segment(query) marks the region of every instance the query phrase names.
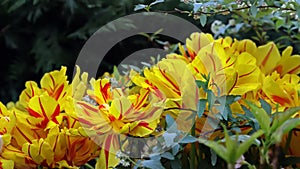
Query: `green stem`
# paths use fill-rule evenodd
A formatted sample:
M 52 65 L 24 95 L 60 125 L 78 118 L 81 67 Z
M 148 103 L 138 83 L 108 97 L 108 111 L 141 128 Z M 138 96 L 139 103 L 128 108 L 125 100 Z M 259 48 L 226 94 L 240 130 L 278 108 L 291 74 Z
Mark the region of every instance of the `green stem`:
M 87 163 L 83 165 L 85 166 L 85 167 L 89 169 L 94 169 L 94 167 Z
M 235 169 L 234 166 L 234 164 L 230 163 L 228 163 L 227 166 L 228 169 Z

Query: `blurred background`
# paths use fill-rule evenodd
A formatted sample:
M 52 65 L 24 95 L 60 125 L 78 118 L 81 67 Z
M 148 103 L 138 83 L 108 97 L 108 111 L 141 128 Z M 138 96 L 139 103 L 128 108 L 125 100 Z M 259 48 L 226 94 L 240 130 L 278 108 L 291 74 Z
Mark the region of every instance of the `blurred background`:
M 300 24 L 299 19 L 300 9 L 298 1 L 287 1 L 283 0 L 279 1 L 262 0 L 258 1 L 226 0 L 207 1 L 169 0 L 72 0 L 2 0 L 0 3 L 0 49 L 1 53 L 0 70 L 0 100 L 4 103 L 17 100 L 19 95 L 25 86 L 25 81 L 32 80 L 39 82 L 44 73 L 59 68 L 63 65 L 68 67 L 68 74 L 71 75 L 77 57 L 86 40 L 98 29 L 109 22 L 120 17 L 137 12 L 149 11 L 170 13 L 186 19 L 196 25 L 204 32 L 213 34 L 216 38 L 220 36 L 231 36 L 238 39 L 252 39 L 258 44 L 264 44 L 269 41 L 274 41 L 281 50 L 290 45 L 294 46 L 294 53 L 300 53 Z M 156 35 L 137 35 L 124 40 L 115 45 L 106 56 L 103 64 L 99 70 L 99 76 L 104 72 L 113 70 L 113 66 L 121 62 L 121 60 L 134 51 L 151 47 L 162 48 L 171 51 L 176 51 L 176 45 L 177 41 L 169 37 L 160 36 L 159 33 Z

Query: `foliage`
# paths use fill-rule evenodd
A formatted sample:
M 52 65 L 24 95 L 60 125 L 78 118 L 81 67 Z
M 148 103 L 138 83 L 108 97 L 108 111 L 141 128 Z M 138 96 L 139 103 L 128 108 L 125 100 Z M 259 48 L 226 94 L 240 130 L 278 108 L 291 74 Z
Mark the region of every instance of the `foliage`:
M 280 49 L 284 48 L 288 46 L 293 46 L 295 49 L 295 53 L 299 53 L 300 49 L 299 47 L 300 39 L 299 21 L 300 9 L 300 2 L 296 0 L 287 1 L 283 0 L 278 1 L 276 0 L 260 0 L 256 1 L 252 0 L 248 1 L 240 0 L 237 1 L 233 0 L 218 0 L 214 1 L 204 0 L 185 0 L 170 9 L 166 10 L 161 6 L 170 6 L 168 1 L 163 2 L 159 1 L 162 4 L 155 6 L 151 5 L 152 9 L 147 6 L 149 5 L 140 4 L 136 6 L 135 10 L 142 10 L 143 8 L 147 11 L 161 11 L 174 14 L 174 13 L 178 13 L 182 15 L 187 15 L 199 21 L 204 29 L 204 33 L 209 31 L 213 32 L 215 37 L 221 36 L 230 36 L 239 39 L 246 39 L 250 38 L 259 44 L 264 44 L 270 41 L 274 41 Z
M 88 1 L 82 0 L 77 1 L 73 0 L 68 0 L 64 1 L 58 0 L 4 0 L 0 2 L 0 40 L 2 56 L 5 61 L 1 62 L 1 78 L 6 80 L 1 82 L 1 89 L 0 97 L 3 102 L 7 102 L 11 100 L 17 100 L 18 94 L 23 88 L 25 81 L 32 80 L 38 80 L 46 72 L 59 68 L 62 64 L 73 68 L 77 57 L 86 40 L 98 29 L 105 24 L 124 15 L 130 14 L 133 11 L 134 5 L 140 1 L 123 0 L 119 1 L 92 0 Z M 111 60 L 106 61 L 106 67 L 103 67 L 103 71 L 112 70 Z M 71 75 L 72 71 L 67 73 Z M 124 51 L 123 47 L 120 51 Z M 131 43 L 136 44 L 136 42 Z

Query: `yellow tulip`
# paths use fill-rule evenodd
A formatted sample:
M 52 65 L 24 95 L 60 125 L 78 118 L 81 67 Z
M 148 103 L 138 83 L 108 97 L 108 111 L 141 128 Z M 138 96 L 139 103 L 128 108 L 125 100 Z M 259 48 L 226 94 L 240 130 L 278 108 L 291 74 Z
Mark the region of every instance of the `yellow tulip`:
M 7 145 L 9 146 L 4 147 L 2 151 L 1 156 L 3 159 L 12 160 L 14 163 L 14 168 L 18 169 L 29 168 L 27 169 L 32 169 L 37 168 L 37 164 L 33 161 L 31 157 L 28 156 L 23 152 L 17 148 L 11 145 Z
M 119 143 L 120 135 L 124 134 L 139 137 L 143 137 L 153 133 L 160 120 L 160 116 L 162 112 L 162 100 L 148 90 L 142 89 L 137 93 L 126 96 L 119 88 L 113 89 L 110 87 L 110 83 L 108 79 L 101 79 L 96 81 L 92 85 L 94 90 L 87 90 L 91 97 L 95 99 L 99 106 L 95 106 L 86 102 L 80 101 L 77 104 L 75 108 L 78 115 L 78 120 L 86 130 L 85 131 L 91 138 L 96 137 L 96 142 L 101 146 L 100 156 L 96 166 L 99 168 L 105 168 L 117 166 L 119 159 L 115 159 L 114 154 L 121 148 Z
M 300 88 L 300 77 L 294 74 L 287 74 L 285 75 L 281 78 L 279 74 L 277 72 L 273 72 L 272 74 L 266 77 L 265 78 L 263 84 L 262 90 L 265 95 L 266 95 L 266 99 L 268 99 L 272 101 L 273 105 L 279 104 L 279 106 L 284 108 L 300 106 L 299 94 L 298 92 Z
M 8 111 L 6 107 L 0 102 L 0 132 L 1 140 L 0 153 L 1 151 L 1 147 L 9 144 L 11 139 L 11 132 L 15 124 L 15 120 L 13 119 L 10 111 Z

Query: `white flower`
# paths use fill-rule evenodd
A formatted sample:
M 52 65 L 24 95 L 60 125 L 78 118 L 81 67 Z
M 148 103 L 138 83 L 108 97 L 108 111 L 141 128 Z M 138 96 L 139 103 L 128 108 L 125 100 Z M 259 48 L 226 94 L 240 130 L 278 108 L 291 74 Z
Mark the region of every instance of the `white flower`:
M 219 20 L 215 20 L 212 24 L 211 27 L 211 31 L 215 34 L 219 34 L 221 29 L 224 29 L 225 28 L 225 24 L 221 23 L 223 22 Z

